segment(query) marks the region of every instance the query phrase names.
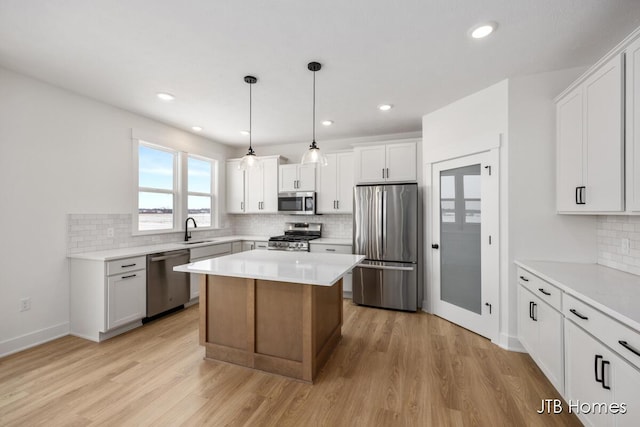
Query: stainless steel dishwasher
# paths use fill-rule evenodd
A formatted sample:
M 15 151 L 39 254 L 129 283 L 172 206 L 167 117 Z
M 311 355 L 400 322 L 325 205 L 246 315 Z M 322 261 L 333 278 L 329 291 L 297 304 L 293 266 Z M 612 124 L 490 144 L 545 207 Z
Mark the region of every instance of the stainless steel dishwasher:
M 147 318 L 149 318 L 182 305 L 189 301 L 190 295 L 190 282 L 189 273 L 177 272 L 173 271 L 174 266 L 185 264 L 189 263 L 190 253 L 188 249 L 182 250 L 169 251 L 147 255 Z

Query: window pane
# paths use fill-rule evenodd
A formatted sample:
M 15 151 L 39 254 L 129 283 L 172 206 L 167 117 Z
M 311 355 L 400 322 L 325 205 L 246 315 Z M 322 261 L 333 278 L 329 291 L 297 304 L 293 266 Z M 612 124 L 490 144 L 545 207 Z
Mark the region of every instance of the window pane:
M 173 229 L 173 195 L 167 194 L 144 192 L 139 192 L 138 214 L 138 230 L 152 230 Z
M 441 199 L 455 199 L 455 176 L 441 176 Z
M 480 224 L 481 222 L 481 213 L 479 212 L 466 212 L 465 215 L 465 222 L 468 223 L 475 223 Z
M 200 227 L 207 227 L 211 226 L 211 197 L 203 196 L 188 196 L 188 216 L 192 217 L 196 220 L 196 224 Z
M 478 210 L 478 212 L 481 208 L 481 201 L 479 200 L 466 200 L 465 203 L 465 209 L 468 210 Z
M 174 176 L 174 154 L 169 152 L 155 149 L 139 144 L 139 187 L 155 188 L 169 190 L 173 190 Z
M 212 171 L 211 162 L 189 157 L 188 160 L 188 192 L 211 193 L 211 181 Z
M 481 175 L 464 175 L 463 179 L 464 189 L 464 199 L 481 199 Z

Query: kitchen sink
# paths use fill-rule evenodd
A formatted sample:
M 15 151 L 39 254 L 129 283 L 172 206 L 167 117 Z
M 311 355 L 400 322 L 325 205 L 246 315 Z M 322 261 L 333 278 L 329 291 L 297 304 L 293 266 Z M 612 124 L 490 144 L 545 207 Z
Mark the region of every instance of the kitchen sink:
M 186 245 L 191 245 L 205 243 L 213 242 L 216 240 L 199 240 L 197 241 L 193 241 L 181 242 L 181 244 Z

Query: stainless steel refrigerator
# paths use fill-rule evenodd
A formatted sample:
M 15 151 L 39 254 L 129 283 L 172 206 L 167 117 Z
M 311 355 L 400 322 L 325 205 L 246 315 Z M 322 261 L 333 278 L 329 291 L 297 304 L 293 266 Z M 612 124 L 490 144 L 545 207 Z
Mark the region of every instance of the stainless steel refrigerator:
M 365 261 L 353 270 L 353 302 L 364 305 L 410 311 L 416 311 L 420 302 L 418 292 L 419 266 L 419 244 L 420 238 L 418 189 L 417 184 L 391 184 L 387 185 L 357 185 L 354 190 L 354 218 L 353 241 L 354 254 L 366 255 Z

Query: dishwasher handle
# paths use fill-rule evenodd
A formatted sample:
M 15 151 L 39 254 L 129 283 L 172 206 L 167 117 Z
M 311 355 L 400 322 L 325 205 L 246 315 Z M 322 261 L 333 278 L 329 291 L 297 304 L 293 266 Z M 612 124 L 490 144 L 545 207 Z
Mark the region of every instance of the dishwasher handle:
M 189 255 L 189 251 L 181 251 L 178 253 L 172 253 L 168 255 L 156 256 L 152 256 L 148 259 L 152 262 L 156 262 L 174 258 L 185 256 L 185 255 Z

